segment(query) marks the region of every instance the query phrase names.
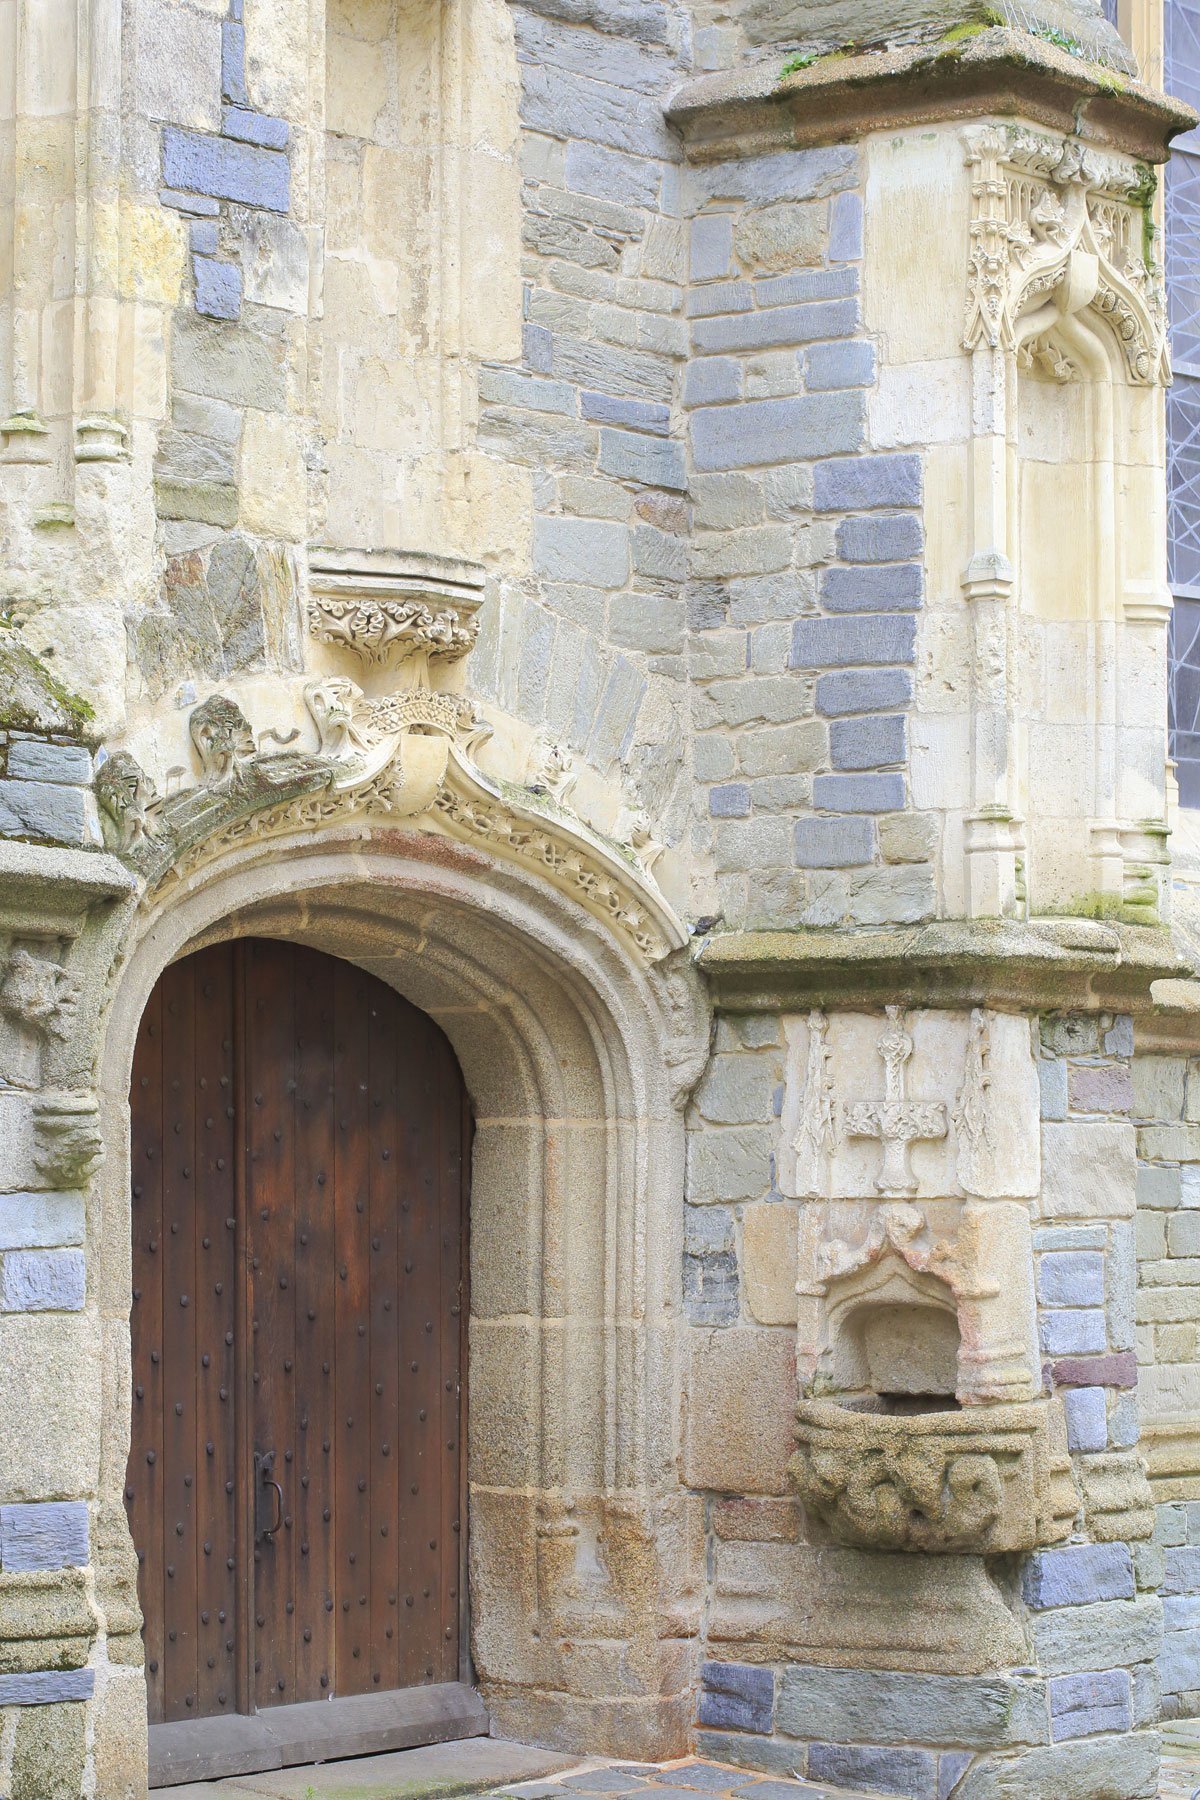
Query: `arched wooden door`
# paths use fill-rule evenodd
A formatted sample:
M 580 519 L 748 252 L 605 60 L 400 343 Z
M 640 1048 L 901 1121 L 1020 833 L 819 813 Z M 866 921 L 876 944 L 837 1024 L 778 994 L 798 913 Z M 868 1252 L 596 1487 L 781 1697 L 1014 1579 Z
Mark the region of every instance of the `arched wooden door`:
M 164 972 L 141 1021 L 132 1077 L 133 1426 L 126 1501 L 139 1560 L 154 1773 L 161 1782 L 258 1766 L 448 1735 L 464 1726 L 452 1699 L 479 1713 L 475 1697 L 447 1686 L 450 1717 L 417 1730 L 398 1695 L 464 1675 L 464 1471 L 465 1231 L 470 1119 L 460 1069 L 441 1030 L 384 984 L 347 962 L 281 941 L 249 939 L 196 952 Z

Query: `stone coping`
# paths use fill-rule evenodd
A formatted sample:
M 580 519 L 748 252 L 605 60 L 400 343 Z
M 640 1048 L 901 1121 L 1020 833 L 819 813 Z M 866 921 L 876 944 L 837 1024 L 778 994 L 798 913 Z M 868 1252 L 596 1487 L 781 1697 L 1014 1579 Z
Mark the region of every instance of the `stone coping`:
M 60 914 L 83 911 L 99 901 L 127 898 L 137 889 L 137 877 L 115 856 L 101 850 L 78 849 L 34 844 L 19 840 L 0 840 L 0 915 L 20 915 L 28 908 L 35 909 L 35 917 L 46 919 L 48 907 L 56 919 Z M 21 930 L 28 932 L 30 920 L 18 919 Z
M 995 920 L 941 921 L 913 927 L 741 932 L 710 936 L 698 948 L 695 958 L 720 1010 L 739 1012 L 774 1011 L 783 1008 L 895 1004 L 951 1007 L 988 1006 L 1002 1010 L 1059 1009 L 1148 1013 L 1157 1003 L 1156 982 L 1200 996 L 1200 988 L 1186 981 L 1190 971 L 1164 930 L 1066 918 L 1015 922 Z M 1193 1031 L 1200 1031 L 1200 1016 L 1189 1012 Z
M 833 143 L 881 129 L 984 115 L 1016 116 L 1072 136 L 1081 135 L 1152 163 L 1166 162 L 1171 139 L 1197 123 L 1192 110 L 1142 82 L 1128 79 L 1023 32 L 997 27 L 954 40 L 857 53 L 832 53 L 783 78 L 785 50 L 733 71 L 698 77 L 681 85 L 667 102 L 667 118 L 681 131 L 690 159 L 703 161 L 782 148 Z

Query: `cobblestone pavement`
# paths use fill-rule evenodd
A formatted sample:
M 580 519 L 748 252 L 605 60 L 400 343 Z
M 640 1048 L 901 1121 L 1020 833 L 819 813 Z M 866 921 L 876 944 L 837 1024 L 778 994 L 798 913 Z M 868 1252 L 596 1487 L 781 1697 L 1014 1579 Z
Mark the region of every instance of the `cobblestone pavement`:
M 879 1800 L 879 1796 L 860 1795 L 843 1789 L 833 1790 L 811 1783 L 755 1774 L 702 1761 L 691 1760 L 655 1768 L 647 1765 L 614 1765 L 496 1790 L 490 1800 L 575 1800 L 630 1800 L 642 1794 L 649 1800 L 700 1800 L 701 1795 L 713 1800 Z
M 1159 1800 L 1193 1800 L 1193 1796 L 1200 1792 L 1200 1733 L 1193 1735 L 1184 1728 L 1167 1728 L 1164 1739 L 1163 1763 L 1159 1794 Z

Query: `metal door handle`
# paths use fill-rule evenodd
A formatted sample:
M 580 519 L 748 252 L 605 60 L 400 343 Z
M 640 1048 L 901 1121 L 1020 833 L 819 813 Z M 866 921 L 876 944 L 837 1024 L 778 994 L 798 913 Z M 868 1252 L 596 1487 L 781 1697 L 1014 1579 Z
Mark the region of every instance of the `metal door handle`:
M 275 1458 L 274 1450 L 266 1453 L 256 1453 L 254 1459 L 256 1479 L 255 1510 L 255 1542 L 270 1542 L 281 1527 L 283 1520 L 283 1499 L 282 1488 L 272 1474 Z M 276 1497 L 276 1508 L 273 1522 L 268 1525 L 263 1522 L 263 1497 L 266 1489 L 273 1489 Z

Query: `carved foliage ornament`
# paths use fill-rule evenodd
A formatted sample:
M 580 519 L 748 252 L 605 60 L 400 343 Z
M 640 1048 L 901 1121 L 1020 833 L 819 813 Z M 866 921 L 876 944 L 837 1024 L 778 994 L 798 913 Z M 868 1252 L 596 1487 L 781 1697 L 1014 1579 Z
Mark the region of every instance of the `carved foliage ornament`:
M 1051 336 L 1057 321 L 1088 308 L 1107 320 L 1118 338 L 1131 381 L 1145 385 L 1169 380 L 1163 281 L 1147 210 L 1150 198 L 1145 172 L 1131 161 L 1017 126 L 990 125 L 966 133 L 966 160 L 972 172 L 972 210 L 969 291 L 965 343 L 970 350 L 983 343 L 1039 361 L 1059 379 L 1069 379 L 1075 369 Z
M 403 657 L 423 652 L 431 659 L 456 660 L 470 653 L 478 635 L 478 620 L 462 616 L 456 607 L 435 609 L 421 600 L 359 597 L 345 600 L 322 594 L 311 599 L 308 616 L 310 632 L 320 641 L 353 650 L 367 662 L 383 663 L 393 655 Z

